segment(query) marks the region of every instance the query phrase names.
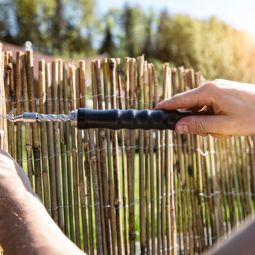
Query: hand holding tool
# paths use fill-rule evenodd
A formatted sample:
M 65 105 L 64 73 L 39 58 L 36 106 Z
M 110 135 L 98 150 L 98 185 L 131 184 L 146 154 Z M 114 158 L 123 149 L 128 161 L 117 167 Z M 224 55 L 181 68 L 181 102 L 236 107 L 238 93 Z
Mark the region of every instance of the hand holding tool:
M 95 110 L 83 108 L 78 109 L 73 111 L 68 114 L 42 114 L 35 112 L 26 112 L 21 115 L 16 116 L 10 115 L 6 117 L 9 121 L 14 122 L 23 122 L 27 123 L 42 122 L 66 122 L 70 121 L 72 125 L 76 126 L 80 129 L 100 128 L 115 129 L 113 130 L 124 129 L 143 129 L 147 130 L 150 129 L 163 130 L 167 129 L 174 130 L 176 123 L 182 118 L 194 114 L 192 111 L 185 111 L 173 110 L 169 111 L 163 110 L 136 110 L 132 109 L 124 110 L 115 109 L 107 110 Z

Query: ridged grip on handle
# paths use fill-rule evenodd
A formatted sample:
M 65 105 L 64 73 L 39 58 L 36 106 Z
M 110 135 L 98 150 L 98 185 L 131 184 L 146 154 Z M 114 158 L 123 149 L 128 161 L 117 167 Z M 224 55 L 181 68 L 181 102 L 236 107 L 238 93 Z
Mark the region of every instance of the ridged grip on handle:
M 169 129 L 174 130 L 176 124 L 180 119 L 184 117 L 193 114 L 189 111 L 183 112 L 175 110 L 170 111 L 160 110 L 132 110 L 134 109 L 124 110 L 115 109 L 109 110 L 92 110 L 83 108 L 79 108 L 77 114 L 77 127 L 80 129 L 99 128 L 116 129 L 153 129 L 162 130 Z

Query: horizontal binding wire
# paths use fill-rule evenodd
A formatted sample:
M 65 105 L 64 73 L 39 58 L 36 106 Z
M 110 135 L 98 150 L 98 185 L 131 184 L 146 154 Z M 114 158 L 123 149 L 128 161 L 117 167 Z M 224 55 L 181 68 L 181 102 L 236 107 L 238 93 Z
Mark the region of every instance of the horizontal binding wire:
M 7 99 L 2 96 L 2 100 L 6 102 L 11 102 L 12 104 L 21 103 L 19 102 L 24 102 L 43 101 L 52 101 L 57 100 L 67 102 L 71 102 L 82 99 L 91 99 L 101 97 L 106 98 L 131 99 L 135 101 L 136 102 L 142 102 L 142 100 L 140 100 L 133 98 L 120 95 L 108 95 L 104 96 L 103 94 L 99 94 L 95 95 L 91 95 L 87 96 L 88 95 L 78 97 L 70 99 L 72 98 L 65 99 L 67 98 L 54 97 L 56 98 L 44 96 L 39 98 L 25 99 L 22 98 L 17 100 L 13 99 Z
M 101 202 L 94 203 L 92 204 L 82 203 L 78 203 L 63 205 L 59 205 L 53 208 L 47 208 L 48 211 L 52 211 L 63 208 L 68 208 L 77 206 L 81 208 L 92 208 L 100 206 L 103 208 L 113 208 L 117 210 L 124 209 L 134 206 L 138 206 L 140 203 L 140 199 L 135 199 L 134 202 L 128 204 L 117 206 L 112 206 L 109 204 L 105 205 Z M 228 192 L 222 191 L 219 191 L 209 194 L 203 193 L 198 193 L 199 196 L 202 196 L 206 198 L 213 198 L 213 197 L 221 194 L 226 195 L 234 195 L 241 196 L 245 195 L 247 196 L 254 197 L 255 193 L 247 192 L 234 192 L 236 191 Z M 172 192 L 174 193 L 169 193 L 169 197 L 178 192 L 184 192 L 191 193 L 189 192 L 195 193 L 194 191 L 186 190 L 176 190 Z M 151 199 L 147 201 L 150 202 L 155 201 L 153 202 L 159 201 L 165 198 L 167 196 L 162 196 L 160 197 L 155 199 Z M 121 200 L 120 203 L 122 202 Z
M 78 150 L 76 150 L 77 156 L 81 156 L 86 155 L 92 152 L 99 152 L 105 150 L 110 150 L 108 149 L 115 150 L 119 150 L 123 149 L 128 150 L 133 149 L 146 148 L 143 146 L 135 145 L 133 146 L 123 146 L 113 147 L 107 146 L 100 148 L 96 148 L 89 150 L 88 150 L 85 152 L 78 152 Z M 205 157 L 209 156 L 210 154 L 214 154 L 218 152 L 216 151 L 212 150 L 204 151 L 200 150 L 202 149 L 196 149 L 198 148 L 191 147 L 184 145 L 173 144 L 169 144 L 169 146 L 164 145 L 160 146 L 165 148 L 170 147 L 170 148 L 175 147 L 187 148 L 195 152 L 196 152 Z M 73 150 L 70 150 L 64 153 L 60 153 L 51 155 L 50 157 L 48 156 L 41 157 L 40 159 L 34 159 L 33 157 L 29 158 L 22 159 L 18 159 L 20 163 L 21 162 L 25 162 L 33 160 L 34 161 L 35 161 L 43 159 L 53 159 L 51 158 L 67 155 L 72 155 Z M 246 152 L 246 154 L 251 154 L 251 152 Z M 228 152 L 227 150 L 226 153 Z

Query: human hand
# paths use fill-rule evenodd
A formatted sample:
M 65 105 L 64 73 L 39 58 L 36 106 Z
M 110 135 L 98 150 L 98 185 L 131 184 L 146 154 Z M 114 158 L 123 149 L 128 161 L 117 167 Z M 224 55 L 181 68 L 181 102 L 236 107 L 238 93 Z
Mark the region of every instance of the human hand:
M 224 80 L 214 80 L 216 81 L 206 83 L 200 87 L 178 94 L 171 98 L 161 102 L 154 108 L 168 110 L 181 109 L 191 109 L 195 111 L 206 111 L 210 113 L 210 115 L 197 116 L 195 115 L 182 118 L 176 125 L 175 131 L 180 134 L 188 133 L 202 135 L 211 134 L 215 136 L 244 135 L 255 135 L 255 85 L 230 81 Z

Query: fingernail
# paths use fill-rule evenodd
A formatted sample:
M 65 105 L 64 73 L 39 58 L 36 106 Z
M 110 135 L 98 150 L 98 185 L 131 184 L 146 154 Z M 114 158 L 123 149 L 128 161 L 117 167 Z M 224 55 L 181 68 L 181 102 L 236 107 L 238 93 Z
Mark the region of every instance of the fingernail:
M 182 125 L 177 125 L 175 131 L 179 134 L 185 134 L 189 133 L 188 129 L 189 128 L 185 125 L 180 124 Z

